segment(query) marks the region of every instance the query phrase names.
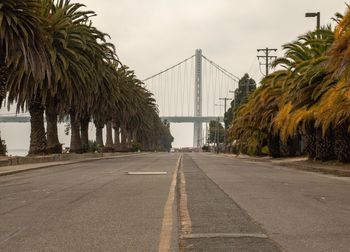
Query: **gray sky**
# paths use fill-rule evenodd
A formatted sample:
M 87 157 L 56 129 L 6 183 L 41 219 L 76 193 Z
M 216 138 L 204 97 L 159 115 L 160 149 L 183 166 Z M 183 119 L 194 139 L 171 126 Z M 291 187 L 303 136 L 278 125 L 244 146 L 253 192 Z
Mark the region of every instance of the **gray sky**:
M 315 28 L 316 22 L 315 18 L 304 18 L 305 12 L 321 11 L 321 24 L 328 24 L 336 12 L 344 13 L 346 6 L 343 0 L 252 0 L 248 1 L 228 0 L 115 0 L 81 0 L 77 1 L 85 4 L 87 8 L 96 12 L 98 16 L 93 19 L 94 25 L 111 36 L 113 42 L 116 46 L 118 54 L 123 63 L 128 65 L 135 70 L 138 77 L 143 79 L 164 69 L 194 54 L 195 48 L 201 48 L 206 56 L 236 75 L 240 76 L 247 72 L 258 81 L 261 77 L 256 56 L 256 48 L 268 47 L 281 49 L 282 44 L 295 40 L 298 35 Z M 28 148 L 29 137 L 28 126 L 23 130 L 12 130 L 16 127 L 0 126 L 9 147 L 22 148 Z M 192 125 L 173 125 L 172 131 L 176 139 L 175 146 L 188 146 L 192 144 Z M 61 132 L 61 138 L 68 141 Z M 280 49 L 278 54 L 283 54 Z M 7 113 L 3 109 L 1 113 Z
M 321 11 L 321 24 L 329 23 L 335 12 L 344 12 L 346 8 L 344 0 L 252 0 L 248 1 L 226 0 L 142 0 L 135 1 L 127 0 L 86 0 L 81 2 L 86 4 L 88 8 L 94 10 L 98 15 L 94 20 L 94 24 L 99 28 L 110 34 L 117 48 L 118 54 L 123 62 L 136 70 L 136 74 L 142 79 L 151 75 L 193 54 L 196 48 L 201 48 L 204 54 L 232 72 L 239 76 L 248 71 L 256 78 L 260 78 L 256 56 L 256 48 L 267 47 L 280 48 L 282 44 L 293 40 L 302 33 L 314 28 L 316 24 L 315 18 L 304 18 L 304 12 Z
M 98 15 L 94 20 L 96 26 L 110 34 L 117 48 L 118 55 L 122 61 L 136 71 L 137 76 L 142 79 L 152 75 L 192 55 L 196 48 L 201 48 L 204 54 L 231 72 L 239 76 L 247 72 L 259 82 L 261 76 L 257 59 L 257 48 L 271 47 L 280 49 L 283 44 L 295 40 L 297 36 L 309 30 L 314 29 L 316 22 L 316 18 L 304 18 L 305 12 L 321 11 L 321 24 L 328 24 L 336 12 L 344 12 L 346 8 L 343 0 L 252 0 L 248 1 L 226 0 L 142 0 L 135 1 L 124 0 L 84 0 L 88 8 L 95 10 Z M 175 138 L 174 146 L 188 146 L 192 144 L 192 126 L 184 124 L 172 125 L 172 131 Z M 278 54 L 283 53 L 279 50 Z

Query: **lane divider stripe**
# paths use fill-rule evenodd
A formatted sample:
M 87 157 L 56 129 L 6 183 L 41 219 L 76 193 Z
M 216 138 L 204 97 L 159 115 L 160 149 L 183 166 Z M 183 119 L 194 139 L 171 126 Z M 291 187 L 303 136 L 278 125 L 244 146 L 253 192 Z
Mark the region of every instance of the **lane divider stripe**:
M 175 199 L 176 189 L 177 180 L 177 176 L 180 164 L 182 159 L 182 154 L 178 159 L 176 167 L 173 174 L 169 192 L 167 200 L 164 209 L 164 213 L 163 217 L 161 233 L 160 232 L 159 252 L 166 252 L 171 250 L 171 246 L 173 227 L 173 211 Z

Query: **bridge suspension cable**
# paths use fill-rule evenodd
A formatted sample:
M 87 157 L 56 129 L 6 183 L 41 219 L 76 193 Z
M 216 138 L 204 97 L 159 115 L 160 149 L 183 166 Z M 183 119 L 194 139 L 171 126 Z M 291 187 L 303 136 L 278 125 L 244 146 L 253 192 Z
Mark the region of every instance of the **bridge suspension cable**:
M 163 119 L 167 119 L 171 122 L 192 122 L 194 126 L 194 146 L 199 146 L 198 142 L 202 135 L 207 133 L 202 131 L 202 125 L 212 120 L 223 119 L 223 105 L 217 105 L 222 97 L 230 97 L 230 90 L 235 89 L 240 78 L 235 75 L 202 54 L 201 50 L 197 49 L 195 54 L 168 68 L 143 80 L 148 89 L 153 93 L 159 108 L 159 114 Z
M 143 81 L 154 95 L 159 107 L 159 114 L 164 117 L 172 116 L 177 117 L 193 117 L 195 113 L 195 108 L 198 97 L 194 99 L 195 95 L 195 82 L 196 84 L 195 72 L 196 54 L 168 68 L 143 80 Z M 201 72 L 202 76 L 201 93 L 203 98 L 202 105 L 202 116 L 222 116 L 220 109 L 214 106 L 220 97 L 226 97 L 230 96 L 229 90 L 233 90 L 237 84 L 239 77 L 230 72 L 202 54 L 199 55 L 203 59 Z
M 224 74 L 228 77 L 235 81 L 239 81 L 240 79 L 239 77 L 231 73 L 219 65 L 217 64 L 213 61 L 209 59 L 203 55 L 202 57 L 211 64 Z
M 192 56 L 178 63 L 177 64 L 170 67 L 158 73 L 147 78 L 141 81 L 144 82 L 145 82 L 164 73 L 169 71 L 170 70 L 171 70 L 184 63 L 190 60 L 196 56 L 194 55 L 192 55 Z

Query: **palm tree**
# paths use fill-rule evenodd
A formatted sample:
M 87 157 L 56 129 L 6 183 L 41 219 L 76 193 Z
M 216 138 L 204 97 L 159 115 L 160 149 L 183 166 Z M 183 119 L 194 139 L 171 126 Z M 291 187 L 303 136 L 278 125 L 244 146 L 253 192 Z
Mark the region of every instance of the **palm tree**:
M 332 143 L 335 148 L 335 153 L 339 161 L 344 162 L 350 162 L 350 136 L 349 132 L 350 118 L 350 91 L 348 83 L 344 80 L 337 82 L 337 85 L 329 89 L 321 99 L 319 104 L 319 108 L 317 112 L 316 111 L 317 116 L 316 125 L 323 129 L 323 132 L 319 132 L 319 134 L 327 135 L 328 134 L 334 134 Z
M 29 0 L 5 0 L 1 2 L 0 11 L 1 20 L 0 25 L 1 29 L 0 38 L 0 107 L 6 95 L 6 91 L 9 91 L 9 102 L 18 101 L 17 111 L 28 107 L 31 114 L 31 125 L 32 123 L 30 154 L 45 152 L 46 145 L 45 132 L 43 125 L 43 107 L 41 103 L 40 94 L 28 96 L 27 91 L 33 95 L 33 91 L 38 89 L 38 84 L 43 82 L 43 79 L 51 79 L 51 68 L 48 52 L 51 46 L 51 42 L 44 28 L 48 21 L 40 15 L 43 10 L 42 6 L 39 1 Z M 27 100 L 28 104 L 24 105 Z
M 318 118 L 318 122 L 326 131 L 333 127 L 334 128 L 335 142 L 335 152 L 339 161 L 344 162 L 350 162 L 350 146 L 349 142 L 350 138 L 349 129 L 350 122 L 349 107 L 349 89 L 350 65 L 348 54 L 350 37 L 350 6 L 347 4 L 347 11 L 345 15 L 336 14 L 335 20 L 338 24 L 335 31 L 334 41 L 328 53 L 327 52 L 328 59 L 326 68 L 332 75 L 333 79 L 338 80 L 336 85 L 325 84 L 324 89 L 328 92 L 322 97 L 321 108 Z
M 57 117 L 59 114 L 62 119 L 69 113 L 71 121 L 71 152 L 82 152 L 82 145 L 80 135 L 80 117 L 84 123 L 89 122 L 88 114 L 87 110 L 91 109 L 90 103 L 104 79 L 101 75 L 105 70 L 107 62 L 115 60 L 114 55 L 114 47 L 110 44 L 106 42 L 106 35 L 95 28 L 89 23 L 89 18 L 95 14 L 90 11 L 81 11 L 82 4 L 71 4 L 70 1 L 59 0 L 54 3 L 49 0 L 42 1 L 46 10 L 43 14 L 51 22 L 47 29 L 53 40 L 53 47 L 50 54 L 51 56 L 52 68 L 55 70 L 51 81 L 54 85 L 48 86 L 43 86 L 45 95 L 46 115 L 48 122 L 48 149 L 50 153 L 57 152 L 61 152 L 61 146 L 57 137 Z M 88 145 L 87 140 L 88 136 L 84 134 L 84 147 Z M 83 128 L 83 133 L 87 132 L 87 128 L 85 124 Z
M 50 76 L 38 82 L 31 72 L 26 79 L 14 82 L 10 82 L 8 86 L 9 92 L 9 102 L 17 102 L 17 107 L 22 109 L 28 106 L 31 117 L 31 140 L 29 154 L 39 154 L 47 152 L 46 146 L 47 144 L 43 116 L 45 103 L 49 101 L 47 113 L 49 137 L 53 145 L 50 146 L 50 149 L 60 148 L 60 143 L 54 144 L 58 141 L 57 136 L 57 119 L 55 106 L 58 104 L 55 96 L 61 89 L 62 83 L 69 84 L 69 81 L 64 74 L 68 68 L 69 63 L 74 66 L 74 61 L 67 62 L 67 59 L 62 52 L 64 48 L 72 54 L 72 50 L 67 45 L 67 31 L 72 24 L 72 16 L 67 15 L 67 12 L 74 10 L 73 5 L 69 5 L 69 1 L 57 1 L 56 6 L 51 0 L 44 0 L 40 2 L 40 11 L 37 11 L 36 14 L 40 20 L 45 20 L 42 25 L 42 29 L 50 44 L 46 49 L 50 57 L 49 64 L 50 68 L 54 70 Z M 27 85 L 25 80 L 29 80 L 30 85 Z M 79 76 L 74 76 L 76 80 L 79 80 Z
M 316 119 L 313 111 L 317 110 L 317 105 L 320 98 L 325 93 L 327 89 L 322 87 L 333 85 L 335 82 L 325 69 L 325 63 L 327 59 L 326 53 L 332 44 L 334 37 L 333 31 L 329 26 L 315 32 L 310 32 L 299 37 L 297 41 L 292 43 L 287 44 L 283 47 L 286 50 L 285 57 L 276 60 L 274 64 L 284 68 L 280 73 L 279 78 L 284 80 L 284 85 L 288 95 L 287 99 L 290 103 L 285 104 L 291 107 L 287 113 L 282 109 L 276 119 L 285 123 L 278 123 L 279 129 L 283 132 L 284 139 L 295 135 L 301 130 L 306 136 L 306 150 L 311 158 L 315 157 L 322 160 L 332 159 L 334 152 L 332 142 L 332 136 L 328 134 L 324 135 L 320 134 L 323 129 L 316 129 L 314 125 Z
M 90 113 L 93 118 L 96 129 L 96 141 L 99 147 L 103 149 L 104 145 L 103 140 L 103 136 L 102 131 L 105 125 L 108 124 L 109 131 L 111 131 L 110 124 L 112 117 L 112 111 L 116 111 L 118 108 L 116 104 L 120 99 L 121 94 L 120 89 L 121 84 L 120 77 L 118 74 L 117 67 L 116 65 L 109 64 L 105 64 L 104 73 L 102 77 L 101 81 L 96 92 L 92 98 L 90 105 L 94 105 L 90 109 L 89 113 Z M 108 141 L 108 147 L 110 152 L 113 148 L 111 132 L 109 132 Z M 86 109 L 88 106 L 87 104 L 85 109 L 85 113 L 89 112 Z
M 37 14 L 42 12 L 42 7 L 38 0 L 2 0 L 0 8 L 0 14 L 1 18 L 0 25 L 1 32 L 0 37 L 0 107 L 6 95 L 6 90 L 10 88 L 18 82 L 22 82 L 25 85 L 29 85 L 29 74 L 36 81 L 41 81 L 46 77 L 50 77 L 51 71 L 48 57 L 47 48 L 51 42 L 46 39 L 44 28 L 46 20 Z
M 327 134 L 320 135 L 318 130 L 314 126 L 316 118 L 315 112 L 318 108 L 320 99 L 325 93 L 330 86 L 334 85 L 335 81 L 325 69 L 325 64 L 327 57 L 325 54 L 332 44 L 334 39 L 333 31 L 329 26 L 315 32 L 310 32 L 299 37 L 297 41 L 284 45 L 285 52 L 285 56 L 276 60 L 273 66 L 282 68 L 267 76 L 262 82 L 264 84 L 254 94 L 250 96 L 248 101 L 238 112 L 237 117 L 233 122 L 231 129 L 231 133 L 240 143 L 258 145 L 256 144 L 267 140 L 272 157 L 286 154 L 290 155 L 295 153 L 296 141 L 299 133 L 306 133 L 306 139 L 313 140 L 317 139 L 318 144 L 316 156 L 323 160 L 332 158 L 331 141 Z M 311 148 L 310 141 L 307 141 L 307 146 Z M 309 155 L 312 156 L 311 149 Z
M 231 141 L 238 140 L 238 144 L 243 152 L 258 154 L 260 153 L 262 148 L 265 143 L 268 145 L 271 157 L 279 157 L 281 154 L 279 131 L 275 131 L 273 128 L 273 121 L 279 109 L 280 104 L 283 97 L 282 81 L 275 81 L 275 75 L 271 74 L 262 80 L 262 86 L 249 96 L 248 101 L 238 109 L 237 114 L 229 130 Z

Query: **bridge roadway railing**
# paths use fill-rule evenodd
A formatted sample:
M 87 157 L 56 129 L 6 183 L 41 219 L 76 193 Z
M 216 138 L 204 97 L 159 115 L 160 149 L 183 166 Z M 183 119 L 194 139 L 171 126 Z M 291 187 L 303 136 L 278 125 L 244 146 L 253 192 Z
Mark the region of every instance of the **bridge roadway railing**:
M 166 120 L 172 123 L 197 123 L 195 122 L 204 123 L 208 123 L 213 120 L 217 121 L 219 117 L 220 122 L 223 122 L 224 117 L 206 116 L 197 117 L 193 116 L 161 116 L 161 120 Z M 30 121 L 30 116 L 0 116 L 0 123 L 29 123 Z
M 0 116 L 0 123 L 29 123 L 30 121 L 30 116 Z
M 161 119 L 169 121 L 171 123 L 197 123 L 195 122 L 204 123 L 208 123 L 211 121 L 217 121 L 219 117 L 220 122 L 223 122 L 224 117 L 206 116 L 197 117 L 195 116 L 161 116 Z
M 27 115 L 21 116 L 22 115 L 16 116 L 1 116 L 0 114 L 0 123 L 29 123 L 31 118 L 31 117 Z M 64 122 L 69 122 L 69 117 L 66 117 L 64 120 Z

